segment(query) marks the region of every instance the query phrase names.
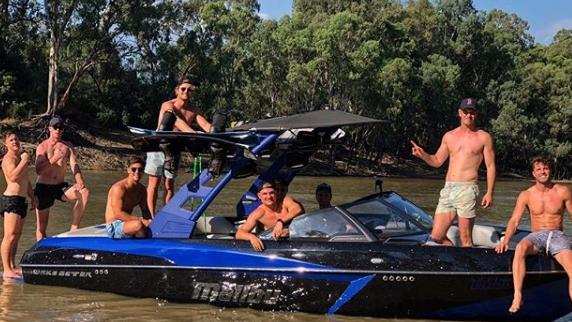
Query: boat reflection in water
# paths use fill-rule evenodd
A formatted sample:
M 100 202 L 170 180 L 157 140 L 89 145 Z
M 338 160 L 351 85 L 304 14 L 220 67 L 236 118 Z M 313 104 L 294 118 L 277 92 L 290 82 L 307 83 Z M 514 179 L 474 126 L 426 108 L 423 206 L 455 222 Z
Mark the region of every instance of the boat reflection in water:
M 547 255 L 528 257 L 523 297 L 526 304 L 518 314 L 508 314 L 513 294 L 511 267 L 513 251 L 498 255 L 491 248 L 502 239 L 503 227 L 476 225 L 473 234 L 475 248 L 433 246 L 425 244 L 432 225 L 431 217 L 409 200 L 395 192 L 380 192 L 343 205 L 307 213 L 295 218 L 289 226 L 290 236 L 287 240 L 271 240 L 269 231 L 259 233 L 265 244 L 265 252 L 255 252 L 249 242 L 234 240 L 237 223 L 258 206 L 255 191 L 263 180 L 271 180 L 279 176 L 288 183 L 321 145 L 333 143 L 340 138 L 340 127 L 372 123 L 380 121 L 336 111 L 319 111 L 287 117 L 266 120 L 224 133 L 208 134 L 162 132 L 132 129 L 140 135 L 132 144 L 141 151 L 159 150 L 166 141 L 178 149 L 199 152 L 208 151 L 213 141 L 227 153 L 226 166 L 218 177 L 206 170 L 179 190 L 171 201 L 160 210 L 150 227 L 151 238 L 114 240 L 107 237 L 103 224 L 43 239 L 24 254 L 21 264 L 26 283 L 64 286 L 111 292 L 138 297 L 150 297 L 179 302 L 208 303 L 219 306 L 318 313 L 404 318 L 539 321 L 556 319 L 572 310 L 568 294 L 568 279 L 561 267 Z M 260 174 L 237 203 L 236 213 L 205 216 L 204 212 L 228 182 L 256 173 Z M 457 228 L 451 227 L 448 236 L 458 243 Z M 515 243 L 529 232 L 520 230 L 511 242 Z

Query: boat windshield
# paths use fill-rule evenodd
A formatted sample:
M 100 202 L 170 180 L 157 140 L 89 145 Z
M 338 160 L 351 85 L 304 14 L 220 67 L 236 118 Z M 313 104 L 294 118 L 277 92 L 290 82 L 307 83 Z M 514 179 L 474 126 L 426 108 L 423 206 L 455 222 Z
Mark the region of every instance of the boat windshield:
M 390 193 L 376 198 L 344 206 L 344 209 L 358 219 L 369 229 L 379 237 L 383 237 L 414 234 L 430 230 L 432 223 L 431 218 L 422 210 L 406 199 L 395 193 Z
M 349 220 L 335 208 L 333 207 L 309 213 L 296 217 L 289 226 L 289 239 L 326 239 L 334 241 L 338 240 L 342 237 L 348 237 L 343 239 L 345 242 L 348 239 L 365 239 L 365 236 L 356 225 Z M 268 239 L 272 237 L 272 230 L 270 229 L 259 235 L 260 239 Z
M 384 195 L 384 200 L 388 202 L 402 211 L 406 215 L 415 221 L 418 225 L 422 226 L 425 230 L 430 231 L 432 227 L 433 222 L 432 217 L 423 210 L 414 204 L 414 203 L 400 195 L 394 192 L 392 192 L 385 196 Z

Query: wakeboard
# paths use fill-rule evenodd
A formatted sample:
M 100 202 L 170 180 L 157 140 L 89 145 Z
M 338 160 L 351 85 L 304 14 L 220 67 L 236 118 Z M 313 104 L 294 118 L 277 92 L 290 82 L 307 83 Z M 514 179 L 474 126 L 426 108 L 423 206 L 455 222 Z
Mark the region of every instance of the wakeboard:
M 238 148 L 243 150 L 247 153 L 261 141 L 254 131 L 241 131 L 233 132 L 211 133 L 188 132 L 170 131 L 160 131 L 145 129 L 134 127 L 129 127 L 130 132 L 139 136 L 131 141 L 132 146 L 137 150 L 142 152 L 163 151 L 162 145 L 167 143 L 174 147 L 181 150 L 185 149 L 192 153 L 208 153 L 213 143 L 217 144 L 224 149 Z

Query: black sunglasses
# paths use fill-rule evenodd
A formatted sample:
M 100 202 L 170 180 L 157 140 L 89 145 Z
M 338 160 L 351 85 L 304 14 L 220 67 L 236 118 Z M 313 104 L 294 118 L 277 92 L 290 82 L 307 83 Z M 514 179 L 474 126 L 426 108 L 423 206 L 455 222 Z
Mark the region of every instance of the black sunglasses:
M 55 125 L 51 127 L 55 130 L 64 130 L 63 126 L 61 125 Z
M 141 167 L 131 167 L 130 170 L 134 173 L 141 173 L 143 172 L 143 168 Z
M 181 92 L 189 92 L 193 90 L 194 90 L 195 87 L 191 86 L 189 87 L 180 87 Z

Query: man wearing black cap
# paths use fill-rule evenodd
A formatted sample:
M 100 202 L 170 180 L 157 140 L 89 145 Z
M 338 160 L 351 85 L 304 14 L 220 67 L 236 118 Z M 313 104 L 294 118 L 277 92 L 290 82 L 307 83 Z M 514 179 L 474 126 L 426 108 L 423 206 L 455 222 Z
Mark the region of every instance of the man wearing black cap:
M 248 217 L 245 223 L 237 229 L 235 237 L 240 240 L 248 240 L 256 251 L 264 251 L 264 244 L 256 235 L 250 232 L 256 227 L 267 229 L 273 228 L 273 238 L 277 239 L 288 236 L 289 232 L 287 226 L 292 219 L 304 212 L 304 208 L 298 203 L 294 202 L 289 206 L 283 202 L 279 202 L 275 187 L 275 183 L 271 182 L 263 182 L 258 188 L 257 196 L 261 203 Z
M 477 200 L 479 189 L 477 184 L 479 167 L 484 159 L 487 172 L 487 190 L 481 201 L 481 207 L 487 208 L 492 206 L 496 174 L 495 157 L 492 138 L 490 134 L 481 129 L 477 128 L 476 123 L 477 112 L 476 107 L 476 100 L 472 98 L 466 98 L 461 101 L 458 111 L 460 125 L 443 136 L 441 144 L 435 154 L 428 154 L 412 140 L 412 155 L 420 158 L 432 167 L 438 168 L 449 158 L 449 163 L 445 186 L 440 193 L 440 197 L 435 214 L 432 232 L 430 237 L 431 241 L 442 244 L 452 245 L 451 241 L 446 237 L 447 232 L 454 220 L 458 220 L 460 237 L 463 247 L 472 247 L 472 230 L 476 215 Z
M 53 116 L 49 122 L 49 137 L 39 145 L 36 151 L 36 159 L 35 163 L 36 171 L 38 175 L 34 193 L 38 200 L 38 205 L 36 209 L 37 221 L 36 239 L 39 240 L 46 237 L 46 232 L 49 216 L 50 209 L 56 199 L 64 202 L 71 201 L 75 201 L 73 212 L 72 222 L 70 230 L 75 230 L 79 227 L 80 221 L 84 213 L 89 196 L 89 192 L 85 185 L 77 160 L 77 155 L 71 143 L 61 140 L 64 129 L 64 124 L 62 119 L 57 116 Z M 64 180 L 65 173 L 68 161 L 75 181 L 75 185 L 71 186 Z
M 183 79 L 175 88 L 176 97 L 163 103 L 161 107 L 158 119 L 158 130 L 173 131 L 196 132 L 190 125 L 195 120 L 200 128 L 206 132 L 210 131 L 211 125 L 198 108 L 190 105 L 190 98 L 198 86 L 198 82 L 193 80 Z M 163 200 L 165 204 L 171 199 L 174 193 L 174 181 L 177 174 L 180 158 L 180 153 L 175 153 L 166 158 L 164 152 L 148 152 L 147 157 L 145 171 L 149 176 L 147 191 L 147 202 L 151 215 L 155 216 L 157 196 L 160 183 L 163 176 L 165 177 L 164 188 L 165 192 Z

